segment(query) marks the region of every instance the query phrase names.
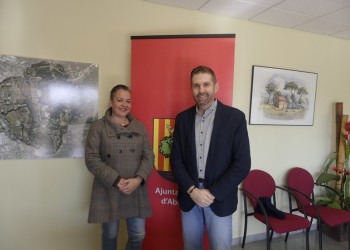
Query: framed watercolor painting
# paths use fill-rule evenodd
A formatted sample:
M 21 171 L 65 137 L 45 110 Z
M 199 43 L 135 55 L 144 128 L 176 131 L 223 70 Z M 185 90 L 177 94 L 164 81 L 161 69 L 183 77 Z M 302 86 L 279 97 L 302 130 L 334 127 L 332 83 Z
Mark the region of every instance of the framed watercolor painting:
M 252 84 L 251 95 L 250 118 L 249 124 L 254 125 L 280 125 L 303 126 L 312 126 L 314 122 L 314 118 L 316 95 L 317 80 L 318 74 L 316 73 L 293 70 L 259 66 L 254 65 L 252 71 Z

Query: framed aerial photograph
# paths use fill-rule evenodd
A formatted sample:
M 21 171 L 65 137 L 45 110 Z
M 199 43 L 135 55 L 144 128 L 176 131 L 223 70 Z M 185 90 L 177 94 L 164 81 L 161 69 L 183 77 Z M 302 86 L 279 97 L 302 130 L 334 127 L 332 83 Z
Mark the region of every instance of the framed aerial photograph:
M 254 65 L 252 69 L 252 84 L 251 95 L 250 118 L 249 124 L 254 125 L 280 125 L 303 126 L 312 126 L 314 122 L 314 118 L 316 95 L 317 80 L 318 74 L 316 73 L 295 70 L 258 66 Z
M 97 119 L 98 111 L 98 64 L 35 58 L 30 58 L 4 55 L 0 55 L 0 160 L 23 159 L 70 158 L 84 158 L 84 149 L 86 136 L 92 122 Z

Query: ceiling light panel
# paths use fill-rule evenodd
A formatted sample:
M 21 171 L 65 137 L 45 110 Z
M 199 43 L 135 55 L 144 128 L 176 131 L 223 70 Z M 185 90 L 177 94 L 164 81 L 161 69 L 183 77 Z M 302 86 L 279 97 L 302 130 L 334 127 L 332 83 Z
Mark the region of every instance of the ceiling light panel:
M 283 0 L 239 0 L 237 1 L 249 3 L 251 4 L 262 5 L 262 6 L 271 7 L 279 3 L 285 1 Z
M 264 6 L 248 3 L 243 1 L 231 0 L 211 0 L 203 6 L 200 10 L 201 11 L 214 14 L 233 17 L 237 18 L 248 19 L 264 11 L 269 8 Z
M 209 0 L 146 0 L 144 1 L 150 2 L 163 4 L 172 6 L 177 7 L 184 8 L 188 9 L 197 10 L 207 2 Z

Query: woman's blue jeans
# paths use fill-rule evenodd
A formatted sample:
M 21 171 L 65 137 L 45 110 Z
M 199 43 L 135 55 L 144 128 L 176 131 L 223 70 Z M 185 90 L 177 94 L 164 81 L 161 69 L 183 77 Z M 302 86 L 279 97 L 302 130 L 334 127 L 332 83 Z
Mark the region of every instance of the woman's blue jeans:
M 128 240 L 125 250 L 141 250 L 144 237 L 145 237 L 145 219 L 138 218 L 134 217 L 125 219 L 126 220 L 128 235 Z M 102 250 L 117 250 L 117 240 L 119 229 L 119 221 L 115 222 L 107 223 L 102 223 Z
M 209 241 L 210 250 L 231 250 L 232 242 L 232 215 L 221 217 L 218 216 L 213 213 L 210 207 L 203 208 L 196 205 L 189 211 L 185 212 L 181 210 L 182 226 L 183 232 L 184 250 L 203 250 L 203 239 L 205 231 L 205 227 L 207 228 Z

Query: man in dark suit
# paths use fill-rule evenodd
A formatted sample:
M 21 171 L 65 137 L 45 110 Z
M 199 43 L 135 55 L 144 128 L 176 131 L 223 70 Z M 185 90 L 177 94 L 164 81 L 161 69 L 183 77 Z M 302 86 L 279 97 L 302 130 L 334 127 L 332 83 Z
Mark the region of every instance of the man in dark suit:
M 238 186 L 248 174 L 251 166 L 249 141 L 246 121 L 244 113 L 237 109 L 223 104 L 215 98 L 215 94 L 218 90 L 218 85 L 215 74 L 209 67 L 199 66 L 191 71 L 191 88 L 196 105 L 178 114 L 176 118 L 174 136 L 174 144 L 171 155 L 171 162 L 172 170 L 179 187 L 178 198 L 181 212 L 184 246 L 184 250 L 198 250 L 203 249 L 203 243 L 204 227 L 208 231 L 210 250 L 230 250 L 232 239 L 232 214 L 236 211 Z

